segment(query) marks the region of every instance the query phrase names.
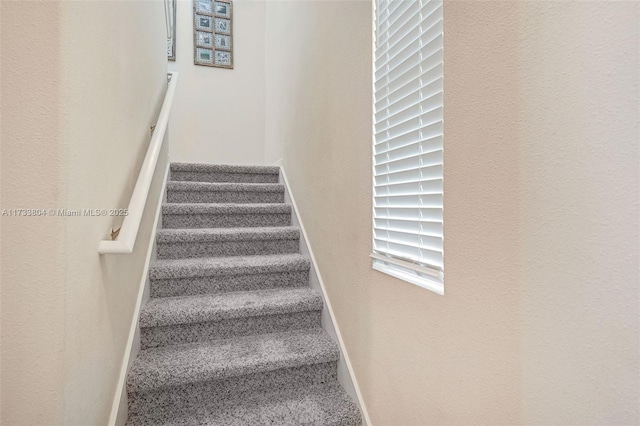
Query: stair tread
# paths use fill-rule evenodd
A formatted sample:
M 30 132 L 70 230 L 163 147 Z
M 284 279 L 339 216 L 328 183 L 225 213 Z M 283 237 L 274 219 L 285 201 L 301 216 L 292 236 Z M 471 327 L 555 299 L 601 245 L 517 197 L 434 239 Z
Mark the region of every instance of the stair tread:
M 243 292 L 159 298 L 153 298 L 142 308 L 140 316 L 140 328 L 216 321 L 234 318 L 274 315 L 317 310 L 321 310 L 323 305 L 322 296 L 316 291 L 310 288 L 285 288 Z
M 189 228 L 165 229 L 157 231 L 157 243 L 211 242 L 216 241 L 236 241 L 259 240 L 273 240 L 296 239 L 300 238 L 300 232 L 297 227 L 289 226 L 284 227 L 267 227 L 233 228 Z
M 209 407 L 204 402 L 200 408 L 186 410 L 166 416 L 152 414 L 130 417 L 127 426 L 159 425 L 217 425 L 234 426 L 267 424 L 287 426 L 306 424 L 315 425 L 353 426 L 361 424 L 361 416 L 357 406 L 337 383 L 300 388 L 280 390 L 257 396 L 246 397 L 225 405 Z
M 192 258 L 168 259 L 158 259 L 149 270 L 150 280 L 159 279 L 184 278 L 217 275 L 233 275 L 299 271 L 310 268 L 310 260 L 299 253 L 286 254 L 247 256 Z
M 272 174 L 276 175 L 279 174 L 279 166 L 264 166 L 242 165 L 218 165 L 198 163 L 181 163 L 171 163 L 171 171 L 192 172 L 224 173 L 260 174 Z
M 229 183 L 207 182 L 175 181 L 169 181 L 167 184 L 167 190 L 170 191 L 208 192 L 284 192 L 284 185 L 275 183 Z
M 202 343 L 166 346 L 141 350 L 128 375 L 127 386 L 129 392 L 142 392 L 160 388 L 221 379 L 286 368 L 298 367 L 304 365 L 337 361 L 339 357 L 339 350 L 336 344 L 324 330 L 319 328 L 308 330 L 274 334 L 257 335 Z
M 233 214 L 290 214 L 292 209 L 290 204 L 278 203 L 251 203 L 247 204 L 239 203 L 165 203 L 162 207 L 162 214 L 169 214 Z

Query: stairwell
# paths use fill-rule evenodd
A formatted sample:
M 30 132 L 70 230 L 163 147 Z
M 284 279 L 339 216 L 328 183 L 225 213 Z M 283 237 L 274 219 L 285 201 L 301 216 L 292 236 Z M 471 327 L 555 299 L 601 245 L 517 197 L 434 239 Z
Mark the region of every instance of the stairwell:
M 310 260 L 300 253 L 300 230 L 292 225 L 292 206 L 285 203 L 285 186 L 279 183 L 279 167 L 227 166 L 173 163 L 167 189 L 167 203 L 162 206 L 162 229 L 157 232 L 157 259 L 150 269 L 150 299 L 141 311 L 139 320 L 141 348 L 127 376 L 128 408 L 128 425 L 361 425 L 360 410 L 337 382 L 337 362 L 340 356 L 339 347 L 321 327 L 322 295 L 309 287 Z

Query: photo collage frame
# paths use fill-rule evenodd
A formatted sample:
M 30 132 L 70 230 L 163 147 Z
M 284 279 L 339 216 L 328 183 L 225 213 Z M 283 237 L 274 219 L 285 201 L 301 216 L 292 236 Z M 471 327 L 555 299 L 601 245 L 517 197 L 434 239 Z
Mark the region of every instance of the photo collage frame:
M 233 69 L 232 11 L 232 0 L 194 0 L 194 64 L 198 65 Z

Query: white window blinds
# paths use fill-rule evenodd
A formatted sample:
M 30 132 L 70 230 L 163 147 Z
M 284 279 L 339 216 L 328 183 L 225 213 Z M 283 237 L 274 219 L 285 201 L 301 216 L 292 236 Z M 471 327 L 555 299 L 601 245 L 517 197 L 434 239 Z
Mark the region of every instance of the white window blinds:
M 376 0 L 375 26 L 374 89 L 374 141 L 373 268 L 443 294 L 443 7 L 442 0 Z

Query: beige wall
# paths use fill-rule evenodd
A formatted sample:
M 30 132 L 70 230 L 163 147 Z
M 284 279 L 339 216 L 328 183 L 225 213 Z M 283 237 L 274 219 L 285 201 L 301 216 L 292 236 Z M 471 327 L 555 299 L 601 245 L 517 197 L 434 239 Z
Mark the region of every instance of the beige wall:
M 623 425 L 640 424 L 639 322 L 640 318 L 639 282 L 640 164 L 639 152 L 640 2 L 567 2 L 549 3 L 523 2 L 519 16 L 520 32 L 519 81 L 521 106 L 519 150 L 522 279 L 522 331 L 524 422 L 550 425 Z
M 447 1 L 445 9 L 445 297 L 371 270 L 368 254 L 371 250 L 371 3 L 365 1 L 337 2 L 268 2 L 266 43 L 269 48 L 266 65 L 266 163 L 282 158 L 373 423 L 377 425 L 466 424 L 638 424 L 638 407 L 638 3 L 522 2 Z
M 224 164 L 263 164 L 265 116 L 265 85 L 264 81 L 265 47 L 264 35 L 265 27 L 265 1 L 245 0 L 233 3 L 233 16 L 234 70 L 193 65 L 193 0 L 177 0 L 177 61 L 169 63 L 169 70 L 180 72 L 180 87 L 176 94 L 170 126 L 171 147 L 170 154 L 172 161 Z
M 517 96 L 506 91 L 495 111 L 485 110 L 484 116 L 466 118 L 466 125 L 447 129 L 446 224 L 446 297 L 440 296 L 370 269 L 371 232 L 371 2 L 317 2 L 268 5 L 267 44 L 283 46 L 282 52 L 267 55 L 267 161 L 282 155 L 299 206 L 367 406 L 372 422 L 377 425 L 467 423 L 515 423 L 519 414 L 517 310 L 518 306 L 517 270 L 502 267 L 517 262 L 517 205 L 484 204 L 485 199 L 508 202 L 514 195 L 517 172 L 512 162 L 514 148 L 501 150 L 491 166 L 480 163 L 476 169 L 468 169 L 481 154 L 480 146 L 492 143 L 507 145 L 515 134 L 513 130 L 500 135 L 477 132 L 479 125 L 494 115 L 513 115 L 507 103 Z M 491 63 L 479 64 L 480 54 L 475 54 L 475 79 L 489 78 L 489 84 L 514 84 L 493 75 Z M 481 36 L 494 34 L 494 30 L 467 21 L 479 32 L 478 43 L 503 45 L 509 28 L 485 41 Z M 447 105 L 448 117 L 468 114 L 473 108 L 461 97 Z M 482 13 L 487 19 L 508 8 L 499 4 Z M 476 96 L 484 96 L 490 89 L 479 85 Z M 481 179 L 487 179 L 493 184 L 478 191 Z M 477 138 L 474 150 L 469 151 L 468 137 Z M 494 216 L 503 216 L 502 222 L 495 222 Z M 448 82 L 463 78 L 451 75 Z M 455 63 L 447 71 L 456 72 Z
M 149 128 L 155 121 L 166 85 L 165 27 L 162 2 L 2 2 L 2 208 L 126 208 L 149 138 Z M 127 256 L 98 256 L 97 245 L 120 220 L 112 217 L 2 218 L 2 381 L 1 422 L 8 425 L 45 424 L 99 425 L 107 422 L 131 322 L 154 212 L 146 211 L 133 255 Z M 149 198 L 154 201 L 159 195 L 158 176 Z
M 64 234 L 64 222 L 54 218 L 37 219 L 33 218 L 1 217 L 1 243 L 2 249 L 0 267 L 2 274 L 0 301 L 1 312 L 0 421 L 4 424 L 30 424 L 60 423 L 63 418 L 62 410 L 64 374 L 64 300 L 63 243 L 59 237 Z M 1 6 L 0 96 L 1 122 L 1 157 L 0 172 L 2 176 L 1 198 L 2 208 L 36 208 L 63 205 L 65 195 L 61 192 L 63 163 L 62 131 L 59 118 L 61 74 L 60 65 L 56 58 L 60 53 L 58 38 L 62 18 L 59 4 L 51 2 L 34 9 L 27 3 L 2 1 Z M 30 37 L 25 37 L 25 22 L 38 22 L 40 31 L 33 31 Z M 47 55 L 33 55 L 30 46 L 48 46 Z

